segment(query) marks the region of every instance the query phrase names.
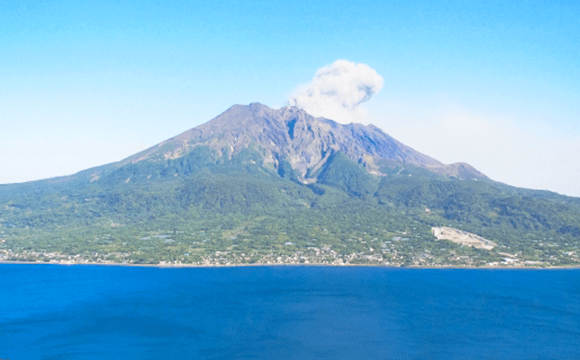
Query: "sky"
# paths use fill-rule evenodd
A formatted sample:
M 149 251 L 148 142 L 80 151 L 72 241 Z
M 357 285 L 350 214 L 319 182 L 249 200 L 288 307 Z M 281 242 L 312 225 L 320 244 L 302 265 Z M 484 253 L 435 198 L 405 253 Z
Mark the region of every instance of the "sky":
M 496 181 L 527 188 L 544 189 L 580 197 L 580 1 L 441 1 L 217 1 L 42 1 L 0 1 L 0 183 L 22 182 L 68 174 L 119 160 L 214 118 L 232 105 L 259 102 L 275 108 L 294 104 L 342 122 L 372 123 L 405 144 L 445 163 L 467 162 Z M 340 102 L 343 112 L 330 111 L 335 100 L 322 96 L 330 85 L 339 87 L 350 100 Z

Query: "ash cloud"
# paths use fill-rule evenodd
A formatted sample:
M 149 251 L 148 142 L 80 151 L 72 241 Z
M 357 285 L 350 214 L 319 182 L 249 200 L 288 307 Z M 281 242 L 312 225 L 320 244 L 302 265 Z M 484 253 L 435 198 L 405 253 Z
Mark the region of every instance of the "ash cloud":
M 319 116 L 334 120 L 341 123 L 362 122 L 366 119 L 366 111 L 360 105 L 368 100 L 382 88 L 384 80 L 374 69 L 365 64 L 352 62 L 347 60 L 337 60 L 331 64 L 318 69 L 314 77 L 310 83 L 299 87 L 288 101 L 289 105 L 301 108 L 315 116 Z

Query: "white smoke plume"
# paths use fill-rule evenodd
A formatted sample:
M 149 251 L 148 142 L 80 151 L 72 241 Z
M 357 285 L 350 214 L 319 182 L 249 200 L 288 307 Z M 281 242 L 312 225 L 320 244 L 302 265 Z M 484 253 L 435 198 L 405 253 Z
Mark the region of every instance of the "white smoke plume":
M 318 69 L 313 79 L 309 84 L 300 86 L 290 98 L 288 104 L 292 106 L 296 106 L 303 109 L 314 116 L 319 116 L 334 120 L 341 123 L 364 122 L 366 117 L 366 110 L 359 105 L 368 100 L 382 88 L 384 80 L 374 69 L 365 64 L 342 60 L 337 60 L 331 64 Z

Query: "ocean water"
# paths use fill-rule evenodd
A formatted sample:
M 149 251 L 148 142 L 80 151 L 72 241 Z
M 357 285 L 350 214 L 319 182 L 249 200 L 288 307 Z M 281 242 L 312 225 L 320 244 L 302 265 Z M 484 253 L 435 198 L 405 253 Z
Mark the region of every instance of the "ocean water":
M 447 270 L 356 267 L 150 268 L 89 266 L 13 265 L 0 265 L 0 359 L 280 359 L 580 359 L 580 270 Z

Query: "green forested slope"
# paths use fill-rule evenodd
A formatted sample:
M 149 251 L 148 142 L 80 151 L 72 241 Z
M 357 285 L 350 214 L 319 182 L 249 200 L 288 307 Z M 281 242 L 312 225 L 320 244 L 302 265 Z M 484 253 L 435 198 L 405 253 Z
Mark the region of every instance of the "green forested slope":
M 250 148 L 231 158 L 227 154 L 217 157 L 207 148 L 199 147 L 186 156 L 173 160 L 140 162 L 102 168 L 98 181 L 89 181 L 85 175 L 23 184 L 0 186 L 0 255 L 5 260 L 62 261 L 106 261 L 140 263 L 176 262 L 189 263 L 316 262 L 385 263 L 396 265 L 484 265 L 512 255 L 522 260 L 541 261 L 543 265 L 577 265 L 577 258 L 573 252 L 580 248 L 580 201 L 552 193 L 514 188 L 487 180 L 460 180 L 435 175 L 423 169 L 392 162 L 383 165 L 387 170 L 383 176 L 371 175 L 361 166 L 339 152 L 317 171 L 315 183 L 305 184 L 299 182 L 289 163 L 282 158 L 277 169 L 265 164 L 260 152 Z M 430 227 L 443 225 L 462 229 L 485 237 L 501 245 L 491 251 L 473 249 L 445 241 L 435 241 Z

